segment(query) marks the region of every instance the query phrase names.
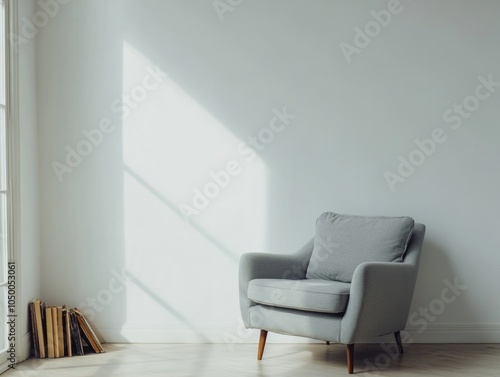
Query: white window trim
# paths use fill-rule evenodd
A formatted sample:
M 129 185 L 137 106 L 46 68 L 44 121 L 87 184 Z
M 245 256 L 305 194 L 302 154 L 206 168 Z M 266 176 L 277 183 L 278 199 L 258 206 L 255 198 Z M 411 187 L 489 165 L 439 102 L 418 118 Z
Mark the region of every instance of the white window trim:
M 7 135 L 6 141 L 7 145 L 7 190 L 9 194 L 7 201 L 8 209 L 8 216 L 7 221 L 9 226 L 8 233 L 8 247 L 9 249 L 8 262 L 16 262 L 16 312 L 21 314 L 22 310 L 19 306 L 20 288 L 20 273 L 21 267 L 19 263 L 20 247 L 20 186 L 19 129 L 19 103 L 18 46 L 13 46 L 11 42 L 11 35 L 17 35 L 18 31 L 18 22 L 17 1 L 3 0 L 6 12 L 5 18 L 6 24 L 6 86 L 7 90 L 6 97 L 6 107 Z M 20 346 L 21 342 L 18 325 L 25 316 L 19 315 L 16 322 L 16 359 L 19 359 Z M 6 359 L 6 353 L 0 356 L 0 373 L 8 369 L 9 362 Z
M 7 158 L 9 179 L 8 180 L 8 189 L 10 193 L 9 210 L 10 237 L 9 256 L 9 262 L 18 262 L 20 246 L 20 234 L 19 230 L 20 222 L 20 160 L 19 153 L 20 149 L 19 128 L 19 79 L 18 46 L 13 46 L 8 37 L 9 42 L 7 48 L 7 97 L 8 95 L 7 121 L 9 125 L 7 138 L 8 148 L 8 154 Z M 8 0 L 4 0 L 7 5 L 8 17 L 8 36 L 13 34 L 18 34 L 18 24 L 17 1 Z M 15 267 L 19 276 L 19 265 Z M 18 275 L 17 284 L 21 280 Z M 19 296 L 19 289 L 17 289 L 17 296 Z
M 7 1 L 2 1 L 5 12 L 4 16 L 5 26 L 5 41 L 2 42 L 5 46 L 5 50 L 6 68 L 5 66 L 6 76 L 5 78 L 6 92 L 9 92 L 8 79 L 7 77 L 9 70 L 8 64 L 9 56 L 7 52 L 8 47 L 7 43 L 9 27 L 9 5 Z M 3 373 L 8 367 L 7 352 L 3 351 L 0 354 L 0 373 Z M 6 317 L 2 317 L 0 320 L 3 323 L 1 324 L 5 329 Z M 8 108 L 0 104 L 0 106 L 6 110 L 6 118 L 7 116 Z M 6 93 L 5 103 L 8 104 L 9 100 Z M 10 253 L 11 251 L 9 246 L 9 251 L 8 260 L 11 256 Z M 10 188 L 6 187 L 7 193 L 9 192 Z M 9 214 L 7 222 L 11 221 Z M 7 179 L 10 177 L 7 171 Z M 3 312 L 7 309 L 4 307 L 2 311 Z M 7 203 L 9 209 L 10 207 L 10 203 Z M 6 140 L 6 144 L 7 144 L 10 141 Z M 6 268 L 6 266 L 2 266 L 2 268 Z M 10 184 L 7 181 L 7 186 Z M 9 149 L 8 144 L 6 148 Z M 9 163 L 7 160 L 7 166 Z M 9 233 L 8 240 L 10 237 Z M 1 340 L 3 341 L 7 339 Z

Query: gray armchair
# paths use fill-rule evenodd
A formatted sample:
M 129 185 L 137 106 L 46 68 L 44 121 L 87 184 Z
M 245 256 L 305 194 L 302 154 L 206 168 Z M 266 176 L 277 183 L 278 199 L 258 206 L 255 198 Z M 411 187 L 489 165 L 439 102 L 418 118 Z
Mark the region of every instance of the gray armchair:
M 347 365 L 349 374 L 353 373 L 354 344 L 394 332 L 399 351 L 403 352 L 400 333 L 405 327 L 413 294 L 425 230 L 425 226 L 404 220 L 408 225 L 398 228 L 395 235 L 405 243 L 398 246 L 392 242 L 395 234 L 392 230 L 390 221 L 410 218 L 364 217 L 339 215 L 327 213 L 319 217 L 316 227 L 316 236 L 295 253 L 290 255 L 258 253 L 248 253 L 241 256 L 239 275 L 240 307 L 245 328 L 261 329 L 257 359 L 261 361 L 268 331 L 284 334 L 306 337 L 331 342 L 345 344 L 347 351 Z M 385 248 L 400 249 L 401 255 L 396 258 L 377 255 L 364 252 L 378 242 L 383 253 Z M 343 265 L 353 269 L 352 276 L 341 276 Z M 347 242 L 355 245 L 348 255 L 344 249 Z M 340 270 L 338 274 L 329 275 L 329 269 Z M 327 214 L 326 225 L 318 222 Z M 355 233 L 348 234 L 350 229 L 354 226 Z M 325 235 L 334 234 L 327 237 L 329 241 L 325 243 Z M 351 258 L 357 253 L 359 258 Z

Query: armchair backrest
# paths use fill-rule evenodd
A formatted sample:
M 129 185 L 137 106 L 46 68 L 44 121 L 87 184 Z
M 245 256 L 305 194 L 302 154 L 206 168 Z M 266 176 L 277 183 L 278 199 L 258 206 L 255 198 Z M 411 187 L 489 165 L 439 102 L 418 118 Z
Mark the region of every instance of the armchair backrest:
M 412 234 L 407 246 L 402 263 L 413 265 L 418 268 L 421 252 L 422 245 L 426 228 L 424 224 L 419 223 L 415 223 Z M 304 246 L 294 253 L 295 257 L 301 260 L 300 268 L 296 268 L 292 279 L 305 279 L 307 270 L 314 246 L 314 237 L 312 237 Z

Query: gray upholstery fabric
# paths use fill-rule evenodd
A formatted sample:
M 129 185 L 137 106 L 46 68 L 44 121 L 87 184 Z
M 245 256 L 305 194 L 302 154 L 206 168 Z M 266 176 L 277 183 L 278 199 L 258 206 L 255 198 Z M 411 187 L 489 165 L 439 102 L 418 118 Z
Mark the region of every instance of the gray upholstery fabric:
M 319 217 L 316 223 L 316 231 L 313 251 L 306 275 L 307 279 L 320 279 L 350 282 L 357 266 L 364 262 L 401 262 L 414 227 L 414 221 L 409 217 L 373 217 L 342 215 L 330 212 L 326 212 Z
M 381 335 L 403 330 L 407 320 L 418 270 L 420 255 L 426 227 L 422 224 L 415 224 L 403 261 L 399 263 L 370 262 L 359 265 L 356 269 L 352 280 L 349 299 L 345 313 L 337 314 L 322 313 L 260 305 L 247 297 L 249 282 L 254 279 L 266 278 L 283 279 L 304 279 L 313 247 L 313 240 L 311 240 L 295 254 L 287 255 L 252 253 L 243 255 L 240 261 L 239 285 L 240 289 L 240 308 L 244 323 L 247 328 L 264 329 L 269 331 L 349 344 L 367 341 Z
M 371 262 L 360 265 L 356 270 L 352 280 L 349 304 L 342 320 L 341 342 L 346 344 L 358 342 L 405 329 L 412 299 L 417 276 L 421 251 L 426 227 L 422 224 L 416 224 L 402 263 L 389 263 Z
M 338 343 L 340 342 L 340 328 L 342 315 L 310 312 L 260 305 L 252 307 L 249 312 L 250 324 L 249 328 L 264 329 L 273 332 L 289 335 L 299 336 Z
M 248 298 L 257 303 L 278 307 L 288 308 L 308 311 L 328 313 L 342 313 L 346 309 L 349 296 L 350 284 L 341 282 L 315 279 L 296 280 L 278 279 L 255 279 L 250 281 L 248 291 Z
M 248 253 L 242 255 L 240 259 L 239 270 L 239 287 L 240 309 L 243 321 L 245 326 L 249 327 L 249 308 L 257 304 L 247 297 L 249 282 L 254 279 L 263 278 L 292 279 L 305 279 L 306 272 L 312 251 L 313 247 L 313 239 L 310 239 L 305 245 L 294 254 L 284 254 Z

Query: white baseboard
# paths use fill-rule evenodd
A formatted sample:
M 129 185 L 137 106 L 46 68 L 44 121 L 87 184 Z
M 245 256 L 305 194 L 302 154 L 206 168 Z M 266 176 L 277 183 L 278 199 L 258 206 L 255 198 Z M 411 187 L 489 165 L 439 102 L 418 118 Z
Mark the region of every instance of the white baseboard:
M 101 339 L 108 343 L 228 343 L 232 344 L 243 343 L 258 343 L 259 330 L 246 330 L 242 324 L 200 324 L 194 325 L 180 324 L 164 325 L 166 324 L 150 325 L 138 325 L 125 325 L 120 328 L 113 328 L 96 326 L 96 331 Z M 408 342 L 421 343 L 500 343 L 500 324 L 429 324 L 426 329 L 410 326 L 406 328 Z M 309 343 L 317 341 L 305 338 L 270 333 L 268 343 Z M 372 341 L 377 342 L 385 341 L 394 342 L 393 336 L 386 336 Z
M 97 326 L 94 328 L 99 338 L 108 343 L 214 343 L 225 343 L 233 341 L 240 343 L 253 343 L 258 342 L 258 330 L 248 330 L 243 327 L 238 325 L 210 324 L 200 324 L 196 325 L 180 324 L 137 325 L 127 324 L 120 328 L 113 328 Z
M 31 332 L 29 332 L 23 336 L 22 335 L 21 340 L 18 344 L 17 357 L 17 361 L 18 363 L 23 361 L 29 358 L 30 357 L 31 345 L 32 336 L 31 338 Z
M 408 326 L 406 331 L 408 331 L 415 343 L 500 343 L 500 324 L 429 324 L 426 330 L 424 330 Z

